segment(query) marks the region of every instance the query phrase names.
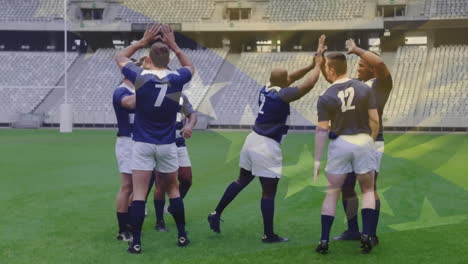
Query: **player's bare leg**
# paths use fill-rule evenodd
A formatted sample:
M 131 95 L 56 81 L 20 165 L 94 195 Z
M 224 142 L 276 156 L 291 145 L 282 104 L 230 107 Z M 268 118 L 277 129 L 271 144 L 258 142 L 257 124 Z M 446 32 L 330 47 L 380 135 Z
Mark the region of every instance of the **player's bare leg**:
M 179 191 L 182 198 L 184 199 L 188 192 L 192 184 L 192 168 L 190 167 L 179 167 L 178 175 L 179 183 Z
M 334 240 L 360 240 L 362 234 L 359 232 L 358 217 L 359 200 L 357 194 L 355 190 L 356 180 L 356 175 L 354 172 L 348 174 L 343 184 L 342 189 L 342 201 L 345 212 L 347 219 L 348 228 L 341 235 L 334 238 Z
M 133 170 L 133 174 L 132 178 L 133 182 L 133 200 L 131 208 L 130 219 L 131 224 L 133 229 L 133 242 L 129 249 L 130 253 L 141 253 L 141 231 L 145 216 L 145 202 L 149 185 L 151 180 L 152 172 L 153 171 Z
M 154 184 L 155 186 L 155 179 L 156 175 L 154 174 L 157 172 L 153 171 L 150 181 L 148 185 L 148 188 L 145 200 L 145 202 L 147 202 L 149 194 L 150 194 L 153 187 Z M 148 214 L 147 208 L 145 206 L 145 216 L 149 215 Z
M 116 202 L 117 217 L 119 226 L 119 234 L 117 237 L 118 240 L 129 241 L 131 240 L 131 235 L 128 230 L 129 220 L 129 214 L 128 210 L 130 202 L 129 203 L 129 198 L 131 195 L 133 190 L 132 181 L 132 174 L 121 173 L 121 186 L 117 195 Z
M 327 192 L 325 198 L 323 202 L 321 220 L 322 229 L 320 243 L 316 250 L 319 253 L 324 254 L 328 253 L 328 244 L 331 228 L 332 227 L 336 212 L 336 206 L 339 196 L 341 192 L 341 188 L 346 178 L 347 174 L 335 174 L 327 173 L 327 179 L 328 183 Z
M 372 250 L 372 231 L 376 221 L 377 215 L 375 208 L 375 204 L 374 179 L 375 175 L 373 171 L 365 174 L 357 174 L 357 178 L 359 182 L 361 189 L 363 198 L 362 201 L 362 208 L 361 212 L 362 214 L 363 228 L 361 240 L 361 247 L 366 254 Z
M 180 197 L 178 178 L 178 171 L 170 173 L 160 173 L 161 178 L 167 193 L 170 200 L 169 211 L 172 215 L 174 219 L 177 226 L 178 232 L 178 245 L 181 247 L 187 246 L 190 242 L 187 237 L 187 234 L 185 228 L 185 212 L 183 200 L 181 196 Z
M 374 187 L 375 203 L 376 217 L 375 222 L 372 228 L 371 233 L 371 234 L 373 238 L 372 242 L 374 243 L 374 246 L 378 244 L 379 242 L 379 240 L 377 234 L 377 230 L 380 213 L 380 198 L 377 191 L 377 178 L 379 174 L 380 173 L 376 171 L 375 173 L 374 182 Z
M 253 179 L 254 177 L 251 172 L 242 168 L 241 167 L 238 179 L 230 184 L 225 191 L 216 208 L 208 217 L 208 221 L 211 229 L 216 233 L 220 233 L 220 223 L 221 219 L 220 218 L 224 210 L 235 198 Z
M 155 227 L 157 231 L 162 232 L 166 232 L 168 231 L 165 224 L 164 217 L 165 198 L 166 188 L 159 172 L 156 172 L 155 185 L 156 183 L 154 194 L 154 204 L 156 216 L 156 225 Z

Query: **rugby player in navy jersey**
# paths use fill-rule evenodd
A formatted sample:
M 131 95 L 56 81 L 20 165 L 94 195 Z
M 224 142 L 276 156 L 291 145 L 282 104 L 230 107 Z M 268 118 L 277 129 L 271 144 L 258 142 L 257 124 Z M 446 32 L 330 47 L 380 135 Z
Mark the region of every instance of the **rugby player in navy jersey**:
M 135 103 L 136 102 L 135 95 L 134 86 L 129 80 L 125 79 L 113 93 L 113 105 L 117 121 L 118 129 L 115 150 L 119 171 L 121 175 L 121 186 L 117 195 L 116 201 L 117 217 L 119 229 L 117 239 L 125 241 L 130 241 L 132 238 L 131 234 L 128 229 L 129 219 L 128 212 L 129 204 L 129 200 L 132 193 L 132 170 L 131 166 L 133 141 L 132 139 L 134 115 Z
M 374 189 L 374 181 L 375 159 L 374 154 L 375 146 L 374 141 L 377 137 L 379 129 L 379 120 L 376 103 L 371 88 L 357 80 L 352 80 L 347 77 L 347 68 L 346 55 L 339 53 L 334 53 L 326 56 L 325 70 L 328 79 L 333 83 L 319 98 L 317 103 L 318 119 L 315 138 L 315 149 L 314 180 L 317 181 L 320 169 L 320 161 L 328 139 L 331 139 L 328 152 L 328 159 L 326 168 L 328 184 L 327 193 L 323 203 L 321 219 L 322 227 L 321 239 L 316 251 L 323 254 L 328 253 L 329 236 L 336 212 L 336 204 L 340 194 L 342 186 L 348 173 L 355 172 L 360 184 L 363 197 L 362 207 L 363 229 L 361 240 L 361 247 L 365 253 L 372 249 L 372 227 L 376 220 Z
M 176 133 L 176 141 L 179 166 L 178 172 L 179 188 L 180 194 L 183 200 L 188 192 L 192 184 L 192 172 L 190 159 L 185 140 L 191 138 L 193 129 L 195 126 L 197 121 L 197 117 L 194 109 L 185 93 L 183 93 L 179 103 L 179 110 L 177 114 Z M 154 194 L 154 204 L 156 215 L 156 230 L 160 232 L 167 232 L 167 230 L 164 219 L 165 194 L 166 192 L 163 184 L 157 184 L 161 181 L 159 172 L 156 176 L 156 186 Z
M 376 101 L 380 124 L 379 129 L 379 133 L 376 140 L 376 147 L 375 156 L 376 162 L 375 183 L 374 187 L 376 203 L 377 221 L 376 225 L 371 229 L 374 237 L 373 242 L 378 243 L 377 230 L 377 226 L 380 210 L 380 201 L 377 192 L 376 184 L 380 169 L 384 149 L 383 122 L 382 118 L 385 106 L 393 87 L 393 82 L 391 74 L 387 66 L 379 56 L 372 52 L 367 51 L 357 47 L 353 40 L 349 40 L 345 43 L 348 54 L 354 54 L 360 57 L 357 70 L 359 80 L 366 83 L 372 90 Z M 348 224 L 348 229 L 339 236 L 334 238 L 336 240 L 359 240 L 360 238 L 357 215 L 359 201 L 355 190 L 356 176 L 354 172 L 348 175 L 342 189 L 343 207 L 346 213 Z M 326 78 L 326 73 L 323 73 Z
M 170 201 L 171 213 L 176 223 L 178 231 L 178 246 L 188 246 L 189 242 L 185 228 L 185 211 L 183 201 L 180 195 L 177 177 L 179 165 L 177 155 L 177 147 L 175 143 L 176 118 L 179 107 L 179 101 L 183 86 L 191 80 L 194 70 L 192 62 L 182 51 L 176 43 L 174 33 L 168 25 L 155 24 L 147 27 L 142 39 L 123 49 L 116 56 L 116 62 L 122 70 L 123 75 L 135 85 L 136 95 L 136 102 L 134 130 L 133 138 L 134 142 L 132 158 L 133 201 L 131 206 L 130 221 L 132 226 L 133 240 L 128 249 L 131 254 L 141 254 L 141 231 L 144 220 L 145 201 L 151 176 L 154 169 L 161 173 L 161 179 L 166 188 Z M 139 68 L 129 59 L 134 53 L 157 40 L 162 40 L 151 45 L 149 55 L 145 62 L 146 70 Z M 183 68 L 171 72 L 167 67 L 170 60 L 170 51 L 174 52 Z
M 220 218 L 224 210 L 241 191 L 253 180 L 255 176 L 259 177 L 263 192 L 261 202 L 261 206 L 264 228 L 264 235 L 262 241 L 266 243 L 287 242 L 288 238 L 283 238 L 275 234 L 273 226 L 275 202 L 278 182 L 282 175 L 282 154 L 280 146 L 288 131 L 287 119 L 290 114 L 290 103 L 299 99 L 305 95 L 314 87 L 320 76 L 320 67 L 323 60 L 320 49 L 308 66 L 290 73 L 283 69 L 276 69 L 271 72 L 270 83 L 260 90 L 258 103 L 260 107 L 253 129 L 245 141 L 240 156 L 240 174 L 237 180 L 231 183 L 227 188 L 214 211 L 208 217 L 209 226 L 215 232 L 220 234 Z M 309 72 L 309 76 L 298 87 L 290 87 L 291 84 L 305 76 Z

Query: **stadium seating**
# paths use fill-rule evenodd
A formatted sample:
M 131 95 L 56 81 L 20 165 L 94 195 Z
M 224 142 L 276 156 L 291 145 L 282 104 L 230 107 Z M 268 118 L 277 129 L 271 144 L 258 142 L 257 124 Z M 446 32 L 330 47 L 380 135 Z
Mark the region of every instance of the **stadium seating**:
M 141 0 L 137 1 L 129 0 L 125 0 L 117 17 L 117 18 L 126 22 L 139 23 L 143 23 L 155 21 L 163 23 L 175 23 L 200 22 L 202 18 L 207 18 L 211 17 L 215 9 L 214 2 L 213 0 L 171 0 L 169 5 L 166 0 Z
M 312 61 L 312 53 L 298 52 L 294 53 L 288 52 L 282 53 L 243 53 L 237 66 L 237 70 L 232 74 L 231 84 L 223 90 L 222 94 L 214 105 L 214 115 L 216 119 L 212 123 L 216 125 L 253 125 L 258 109 L 258 92 L 268 81 L 271 70 L 278 67 L 293 70 L 305 66 Z M 302 126 L 311 126 L 316 119 L 316 101 L 318 97 L 329 85 L 321 76 L 319 82 L 309 94 L 300 100 L 292 104 L 292 111 L 290 119 L 291 124 Z M 350 55 L 349 66 L 350 73 L 355 72 L 357 57 Z M 291 85 L 294 86 L 300 84 L 300 81 Z
M 425 47 L 411 46 L 403 46 L 398 49 L 393 65 L 394 87 L 385 111 L 385 120 L 399 120 L 406 118 L 451 117 L 466 117 L 468 113 L 467 101 L 468 93 L 468 46 L 444 46 L 427 51 Z M 258 91 L 267 82 L 271 68 L 282 67 L 291 70 L 310 64 L 312 53 L 300 52 L 266 53 L 247 53 L 240 54 L 240 58 L 235 64 L 235 70 L 229 73 L 228 85 L 216 93 L 216 100 L 211 102 L 214 107 L 212 125 L 252 125 L 258 110 Z M 1 72 L 0 91 L 3 95 L 0 99 L 0 123 L 13 121 L 11 116 L 30 112 L 44 99 L 54 86 L 58 85 L 63 75 L 63 52 L 0 52 L 0 59 L 5 62 Z M 112 93 L 122 77 L 114 62 L 115 49 L 100 49 L 93 54 L 83 55 L 69 83 L 69 100 L 74 109 L 74 122 L 81 124 L 114 124 L 115 120 L 111 101 Z M 206 97 L 209 88 L 217 76 L 226 60 L 227 52 L 220 49 L 211 50 L 184 50 L 194 61 L 197 72 L 185 89 L 195 108 L 198 108 L 202 101 L 211 99 Z M 321 76 L 318 84 L 306 97 L 292 104 L 290 124 L 296 126 L 310 126 L 316 122 L 316 99 L 329 85 Z M 48 123 L 59 123 L 59 109 L 60 102 L 50 110 Z M 357 56 L 349 56 L 349 71 L 351 76 L 356 76 Z M 170 66 L 173 70 L 180 67 L 176 58 L 172 58 Z M 69 59 L 69 64 L 76 60 L 78 54 L 72 53 Z M 145 54 L 148 50 L 142 50 L 135 58 Z
M 122 77 L 113 59 L 116 53 L 116 49 L 100 49 L 86 60 L 82 70 L 76 79 L 70 83 L 69 93 L 70 97 L 70 102 L 73 106 L 74 116 L 74 122 L 81 124 L 115 124 L 114 112 L 112 104 L 112 93 L 122 79 Z M 195 109 L 196 109 L 207 92 L 220 67 L 223 62 L 227 52 L 220 49 L 212 50 L 183 50 L 192 59 L 196 69 L 196 73 L 191 82 L 184 88 Z M 49 114 L 48 123 L 59 123 L 59 103 Z M 176 69 L 180 67 L 177 58 L 172 57 L 170 67 L 172 69 Z M 148 50 L 141 50 L 133 57 L 137 58 L 148 54 Z
M 430 12 L 430 16 L 433 18 L 464 18 L 468 17 L 468 2 L 465 0 L 426 0 L 426 14 L 428 9 Z
M 272 21 L 279 22 L 319 21 L 328 20 L 349 20 L 364 16 L 363 15 L 365 10 L 365 0 L 355 0 L 351 1 L 345 0 L 333 0 L 329 1 L 315 0 L 290 0 L 286 1 L 282 0 L 270 0 L 267 10 L 267 13 Z
M 0 4 L 2 7 L 0 10 L 0 21 L 19 22 L 19 21 L 26 22 L 51 22 L 58 18 L 63 18 L 63 0 L 23 0 L 19 1 L 7 0 L 0 0 Z
M 424 107 L 423 115 L 426 117 L 468 117 L 468 46 L 442 46 L 431 51 L 430 55 L 433 62 L 433 66 L 429 76 L 430 81 L 426 91 L 427 95 L 423 101 Z
M 10 122 L 13 115 L 28 113 L 32 111 L 45 97 L 51 90 L 53 86 L 56 86 L 62 77 L 64 72 L 64 54 L 60 52 L 0 52 L 0 60 L 2 61 L 0 73 L 0 92 L 2 95 L 0 98 L 0 111 L 2 114 L 0 117 L 0 122 Z M 77 53 L 69 53 L 68 66 L 70 66 L 77 57 Z
M 392 73 L 394 85 L 394 87 L 385 109 L 385 118 L 397 118 L 414 116 L 416 111 L 418 95 L 420 94 L 425 72 L 425 67 L 427 59 L 427 47 L 409 46 L 400 47 L 397 52 L 394 70 Z

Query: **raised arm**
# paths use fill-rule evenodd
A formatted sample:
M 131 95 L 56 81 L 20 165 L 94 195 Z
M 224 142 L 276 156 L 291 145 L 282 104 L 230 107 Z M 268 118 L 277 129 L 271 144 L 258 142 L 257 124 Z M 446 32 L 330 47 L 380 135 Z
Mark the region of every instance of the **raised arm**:
M 165 24 L 162 28 L 162 41 L 174 52 L 182 66 L 188 68 L 192 74 L 192 76 L 195 72 L 195 68 L 192 62 L 188 56 L 179 48 L 175 40 L 175 36 L 173 31 L 171 27 Z
M 286 86 L 290 86 L 293 83 L 302 78 L 310 71 L 314 68 L 314 63 L 311 63 L 305 67 L 295 70 L 288 75 L 288 85 Z
M 310 92 L 317 82 L 320 76 L 320 68 L 323 61 L 323 58 L 321 54 L 317 54 L 314 59 L 314 64 L 315 64 L 313 69 L 310 73 L 309 75 L 298 87 L 301 98 L 302 97 L 308 93 Z
M 318 51 L 322 51 L 322 56 L 325 56 L 326 51 L 327 51 L 326 41 L 326 37 L 327 36 L 323 35 L 319 38 Z M 324 60 L 324 61 L 321 66 L 321 72 L 327 82 L 332 83 L 332 82 L 328 77 L 325 68 L 325 64 L 326 62 L 324 57 Z
M 348 54 L 355 54 L 361 58 L 365 61 L 371 66 L 374 67 L 376 79 L 382 79 L 380 80 L 387 78 L 390 74 L 390 72 L 388 68 L 381 58 L 375 54 L 371 52 L 365 50 L 358 47 L 354 41 L 354 40 L 351 39 L 346 41 L 345 45 L 348 52 Z
M 152 42 L 156 41 L 159 37 L 158 34 L 161 28 L 161 24 L 154 24 L 152 25 L 148 25 L 144 34 L 143 38 L 129 46 L 119 51 L 116 56 L 115 59 L 118 66 L 121 70 L 126 64 L 133 61 L 129 60 L 134 53 L 143 48 Z

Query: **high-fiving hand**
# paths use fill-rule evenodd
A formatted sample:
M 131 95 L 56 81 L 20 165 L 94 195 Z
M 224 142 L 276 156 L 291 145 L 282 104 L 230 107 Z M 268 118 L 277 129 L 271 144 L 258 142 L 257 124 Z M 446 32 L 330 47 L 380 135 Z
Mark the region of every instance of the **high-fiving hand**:
M 179 48 L 175 40 L 175 37 L 173 29 L 168 25 L 167 24 L 162 27 L 162 41 L 173 51 L 177 51 Z
M 142 39 L 141 40 L 145 46 L 146 45 L 147 45 L 160 39 L 160 36 L 158 35 L 162 27 L 162 25 L 160 24 L 148 24 Z
M 326 37 L 327 36 L 323 35 L 319 38 L 318 50 L 317 48 L 317 53 L 321 53 L 323 56 L 327 50 L 327 46 L 325 45 L 326 41 Z
M 348 54 L 350 54 L 354 53 L 356 48 L 357 48 L 357 46 L 354 41 L 353 39 L 350 39 L 345 42 L 345 46 Z

